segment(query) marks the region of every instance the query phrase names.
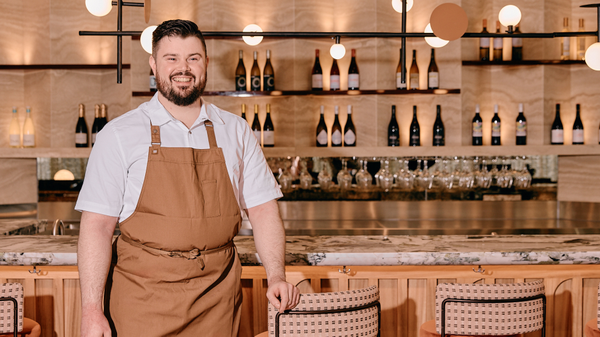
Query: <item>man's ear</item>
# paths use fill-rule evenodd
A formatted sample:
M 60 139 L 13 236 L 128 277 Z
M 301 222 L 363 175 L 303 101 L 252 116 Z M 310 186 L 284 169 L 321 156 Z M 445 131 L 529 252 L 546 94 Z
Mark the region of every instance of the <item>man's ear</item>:
M 153 56 L 154 55 L 150 55 L 149 60 L 149 64 L 154 74 L 155 76 L 156 74 L 156 62 Z

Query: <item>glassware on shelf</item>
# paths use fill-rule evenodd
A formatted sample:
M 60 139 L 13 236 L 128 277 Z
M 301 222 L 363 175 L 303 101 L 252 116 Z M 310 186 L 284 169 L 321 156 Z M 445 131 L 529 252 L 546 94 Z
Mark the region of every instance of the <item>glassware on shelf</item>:
M 386 192 L 390 191 L 393 187 L 394 177 L 389 168 L 389 162 L 388 160 L 384 160 L 382 169 L 378 172 L 378 177 L 379 187 L 380 187 Z
M 496 185 L 497 187 L 498 183 L 497 180 L 499 171 L 498 168 L 498 162 L 499 158 L 498 157 L 494 157 L 491 161 L 492 167 L 490 171 L 489 171 L 492 177 L 492 185 Z
M 424 160 L 418 159 L 417 161 L 419 170 L 416 176 L 416 180 L 419 187 L 427 190 L 432 188 L 433 181 L 434 175 L 429 171 L 428 166 L 428 162 L 427 158 L 423 159 Z M 423 167 L 421 170 L 420 164 L 422 160 L 423 162 Z
M 452 172 L 451 170 L 453 177 L 453 188 L 459 188 L 459 180 L 461 172 L 461 167 L 460 160 L 459 158 L 455 156 L 452 163 L 453 167 Z
M 374 174 L 374 178 L 376 186 L 380 187 L 379 177 L 380 175 L 384 170 L 384 159 L 380 159 L 380 168 L 378 172 L 376 172 L 375 176 Z M 375 161 L 378 159 L 375 157 L 372 159 Z
M 321 189 L 325 191 L 330 189 L 333 185 L 332 181 L 332 177 L 328 170 L 326 168 L 324 162 L 318 175 L 318 182 Z
M 490 171 L 488 171 L 486 159 L 482 159 L 481 164 L 481 169 L 476 172 L 475 177 L 475 183 L 477 187 L 486 189 L 490 188 L 492 181 L 492 175 Z
M 468 161 L 463 157 L 462 165 L 460 174 L 459 175 L 459 188 L 462 189 L 469 189 L 473 188 L 473 186 L 475 179 L 473 174 L 470 169 Z
M 454 176 L 451 172 L 447 159 L 442 159 L 441 163 L 440 172 L 434 176 L 434 184 L 438 187 L 444 189 L 452 189 L 454 181 Z
M 520 165 L 520 170 L 515 174 L 514 178 L 514 182 L 515 188 L 521 189 L 525 189 L 530 187 L 531 185 L 532 177 L 527 168 L 527 166 L 525 162 L 526 157 L 521 157 L 523 158 L 517 157 L 517 161 Z M 523 159 L 521 160 L 518 159 Z
M 287 168 L 279 168 L 279 173 L 278 180 L 282 191 L 288 191 L 292 190 L 292 186 L 293 176 L 288 172 Z
M 415 178 L 414 174 L 409 169 L 409 159 L 404 157 L 403 162 L 401 169 L 395 174 L 396 183 L 397 187 L 401 189 L 408 190 L 414 188 L 414 184 Z
M 300 187 L 302 189 L 311 189 L 313 180 L 313 178 L 310 174 L 307 169 L 307 165 L 306 160 L 303 159 L 300 163 L 300 175 L 299 173 Z
M 370 188 L 372 184 L 372 176 L 367 170 L 367 164 L 368 160 L 363 159 L 361 161 L 360 159 L 361 165 L 361 169 L 356 173 L 355 177 L 358 189 L 362 189 L 365 190 Z
M 502 158 L 502 169 L 498 172 L 497 177 L 497 183 L 499 187 L 504 188 L 508 188 L 512 187 L 513 181 L 513 177 L 512 173 L 508 170 L 507 164 L 507 160 L 506 158 Z
M 347 190 L 351 188 L 352 179 L 353 179 L 352 175 L 350 173 L 347 168 L 347 161 L 346 159 L 342 159 L 342 170 L 339 171 L 337 175 L 337 179 L 339 187 L 343 190 Z

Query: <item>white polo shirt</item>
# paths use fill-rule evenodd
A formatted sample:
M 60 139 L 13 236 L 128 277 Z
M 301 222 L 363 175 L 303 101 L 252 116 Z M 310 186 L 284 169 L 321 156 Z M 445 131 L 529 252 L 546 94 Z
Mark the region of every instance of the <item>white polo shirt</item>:
M 217 146 L 223 149 L 227 169 L 239 207 L 244 210 L 281 197 L 282 193 L 266 161 L 259 144 L 247 122 L 238 116 L 220 109 L 212 104 L 203 103 L 199 117 L 190 129 L 170 114 L 158 100 L 158 93 L 151 100 L 142 104 L 137 108 L 111 121 L 98 133 L 96 141 L 89 158 L 83 185 L 75 207 L 79 211 L 87 211 L 115 217 L 121 222 L 128 218 L 136 208 L 144 180 L 148 158 L 148 151 L 151 144 L 151 124 L 161 126 L 161 147 L 188 147 L 198 149 L 209 149 L 208 138 L 204 123 L 207 119 L 213 122 Z

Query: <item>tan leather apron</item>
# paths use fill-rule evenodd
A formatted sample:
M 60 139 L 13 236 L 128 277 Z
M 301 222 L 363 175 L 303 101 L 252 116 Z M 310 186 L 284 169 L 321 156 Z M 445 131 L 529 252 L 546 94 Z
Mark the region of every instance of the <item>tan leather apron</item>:
M 210 149 L 170 148 L 160 147 L 160 126 L 152 126 L 152 145 L 149 150 L 148 163 L 142 190 L 135 212 L 119 225 L 122 233 L 116 243 L 117 261 L 107 284 L 107 295 L 110 305 L 110 318 L 119 337 L 146 336 L 237 336 L 240 320 L 242 297 L 240 282 L 241 266 L 235 247 L 232 241 L 241 226 L 241 215 L 228 174 L 222 149 L 217 147 L 212 121 L 205 121 Z

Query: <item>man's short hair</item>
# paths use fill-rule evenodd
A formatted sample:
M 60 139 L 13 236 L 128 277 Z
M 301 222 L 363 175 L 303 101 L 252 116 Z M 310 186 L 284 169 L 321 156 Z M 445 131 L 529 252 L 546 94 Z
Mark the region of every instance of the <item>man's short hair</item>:
M 185 38 L 192 36 L 194 36 L 201 40 L 204 50 L 206 55 L 206 46 L 205 41 L 201 32 L 198 27 L 194 22 L 187 20 L 182 20 L 178 19 L 176 20 L 171 20 L 165 21 L 158 26 L 153 33 L 152 40 L 152 53 L 156 58 L 156 52 L 159 42 L 165 37 L 172 37 L 170 36 Z

